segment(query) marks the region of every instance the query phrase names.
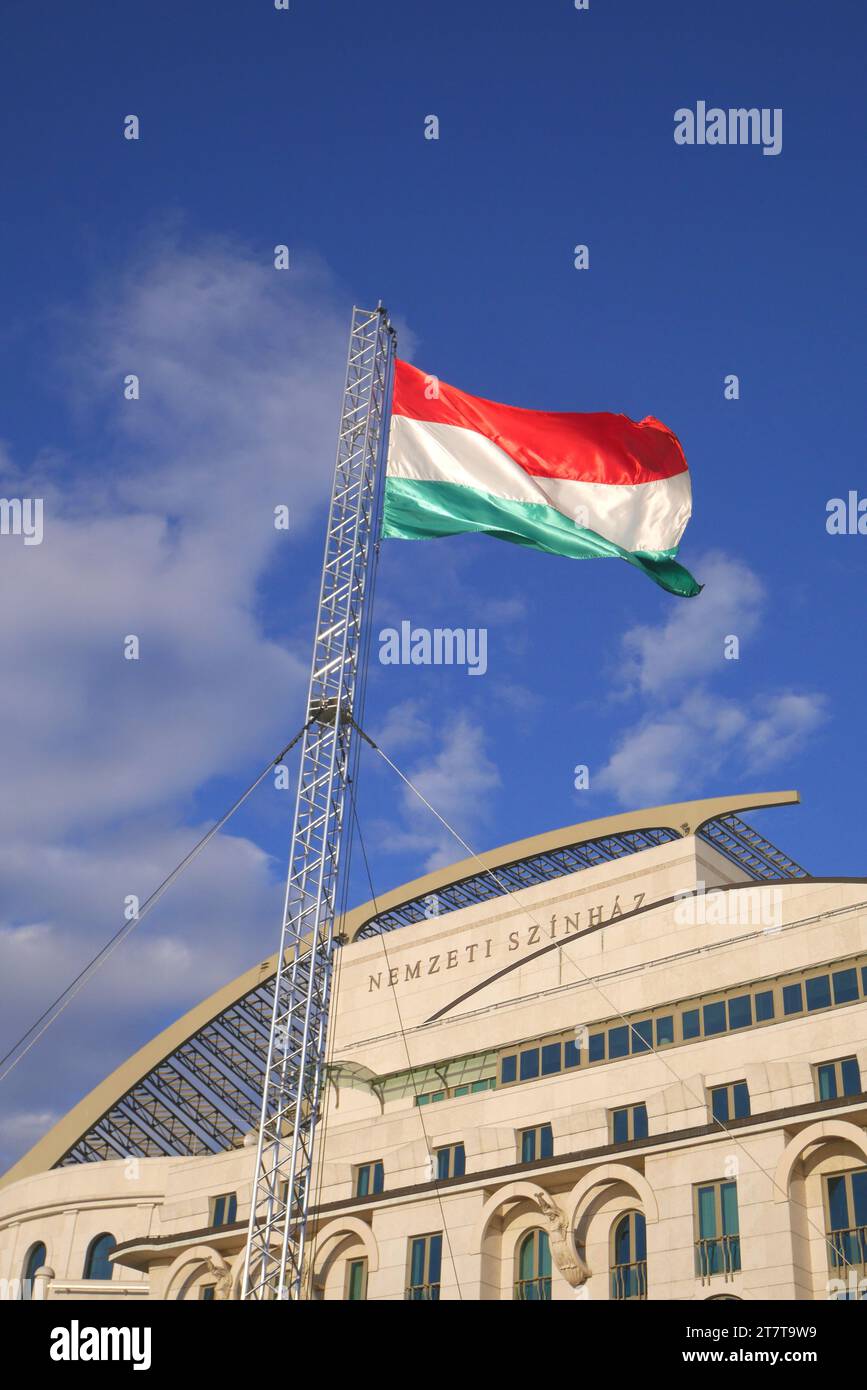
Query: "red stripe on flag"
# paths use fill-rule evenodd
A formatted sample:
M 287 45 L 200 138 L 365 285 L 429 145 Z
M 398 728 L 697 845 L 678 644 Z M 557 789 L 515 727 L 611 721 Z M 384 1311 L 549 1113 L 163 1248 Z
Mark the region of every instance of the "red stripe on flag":
M 671 477 L 688 470 L 678 436 L 651 415 L 636 423 L 623 414 L 543 412 L 510 406 L 473 396 L 427 375 L 405 361 L 396 360 L 392 413 L 425 422 L 448 424 L 475 431 L 494 442 L 529 475 L 621 485 L 634 485 Z M 435 381 L 437 396 L 427 399 Z

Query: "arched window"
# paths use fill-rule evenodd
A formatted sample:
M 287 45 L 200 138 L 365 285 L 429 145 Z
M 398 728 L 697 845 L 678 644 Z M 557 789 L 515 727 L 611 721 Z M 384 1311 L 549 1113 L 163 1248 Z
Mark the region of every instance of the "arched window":
M 31 1301 L 33 1294 L 33 1281 L 37 1270 L 46 1264 L 47 1258 L 46 1245 L 40 1241 L 31 1246 L 25 1258 L 22 1273 L 21 1298 L 26 1301 Z
M 102 1233 L 93 1239 L 89 1245 L 85 1262 L 83 1278 L 95 1280 L 111 1280 L 113 1275 L 113 1267 L 109 1258 L 117 1246 L 115 1239 L 110 1233 Z
M 645 1299 L 647 1295 L 646 1232 L 645 1218 L 641 1212 L 632 1211 L 625 1214 L 616 1224 L 612 1233 L 611 1262 L 611 1298 L 615 1300 Z
M 549 1241 L 547 1233 L 540 1229 L 534 1229 L 524 1236 L 519 1246 L 517 1265 L 517 1278 L 515 1286 L 515 1299 L 522 1301 L 551 1301 L 551 1259 Z

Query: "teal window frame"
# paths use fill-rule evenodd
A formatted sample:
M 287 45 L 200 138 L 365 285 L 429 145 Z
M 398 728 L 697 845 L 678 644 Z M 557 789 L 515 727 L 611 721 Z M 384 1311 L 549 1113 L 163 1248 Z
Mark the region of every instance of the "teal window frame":
M 364 1198 L 382 1193 L 384 1189 L 384 1167 L 383 1160 L 370 1160 L 356 1166 L 355 1197 Z

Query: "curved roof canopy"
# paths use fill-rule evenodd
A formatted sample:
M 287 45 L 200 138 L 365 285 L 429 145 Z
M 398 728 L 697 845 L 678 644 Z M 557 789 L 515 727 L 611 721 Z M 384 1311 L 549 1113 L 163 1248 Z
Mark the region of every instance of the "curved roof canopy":
M 137 1051 L 78 1103 L 0 1179 L 1 1186 L 57 1166 L 125 1157 L 220 1153 L 238 1145 L 258 1123 L 272 1007 L 276 956 L 271 956 L 213 993 Z M 805 870 L 739 818 L 738 812 L 799 802 L 798 792 L 790 791 L 703 799 L 655 807 L 584 822 L 512 843 L 429 873 L 347 913 L 340 924 L 340 937 L 348 943 L 422 920 L 429 895 L 436 893 L 441 914 L 625 856 L 695 833 L 744 870 L 745 879 L 757 881 L 808 877 Z

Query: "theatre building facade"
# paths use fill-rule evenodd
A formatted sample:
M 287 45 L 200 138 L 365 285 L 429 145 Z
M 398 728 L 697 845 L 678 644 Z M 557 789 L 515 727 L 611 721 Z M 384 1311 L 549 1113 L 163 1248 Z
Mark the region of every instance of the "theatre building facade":
M 809 1300 L 863 1296 L 867 1285 L 867 881 L 812 877 L 742 818 L 745 812 L 797 801 L 795 793 L 768 793 L 658 807 L 541 835 L 433 873 L 346 915 L 334 978 L 326 1102 L 321 1119 L 306 1273 L 306 1296 L 326 1300 Z M 274 961 L 270 959 L 203 1002 L 109 1076 L 7 1174 L 0 1189 L 0 1274 L 9 1297 L 218 1299 L 238 1298 Z

